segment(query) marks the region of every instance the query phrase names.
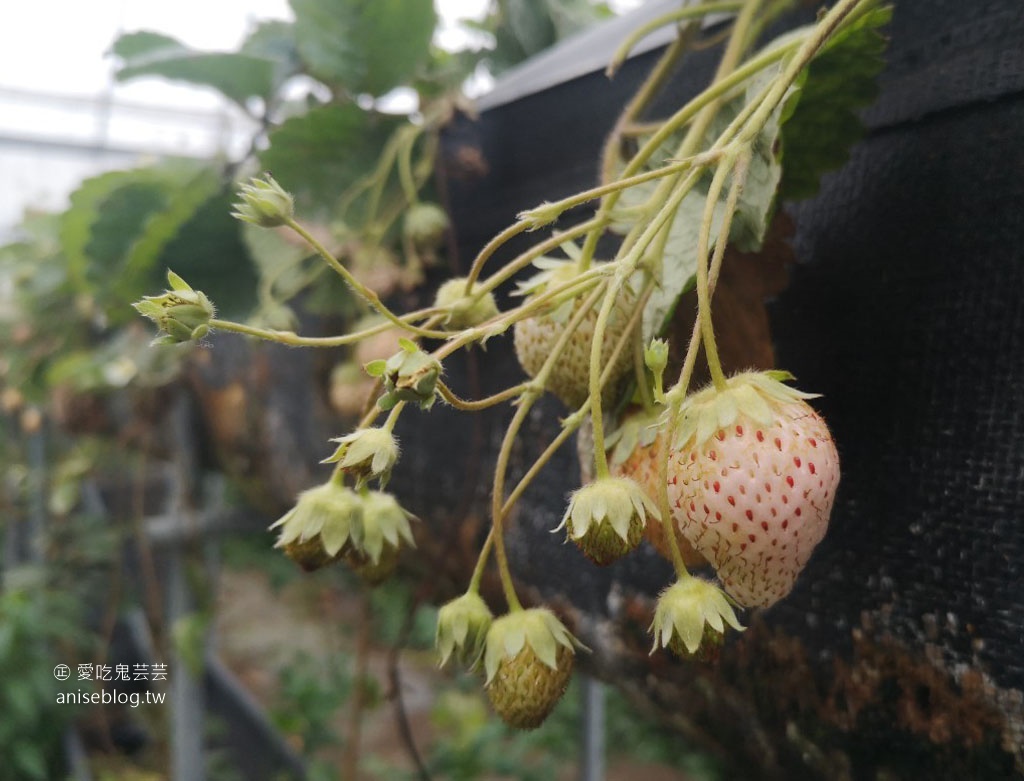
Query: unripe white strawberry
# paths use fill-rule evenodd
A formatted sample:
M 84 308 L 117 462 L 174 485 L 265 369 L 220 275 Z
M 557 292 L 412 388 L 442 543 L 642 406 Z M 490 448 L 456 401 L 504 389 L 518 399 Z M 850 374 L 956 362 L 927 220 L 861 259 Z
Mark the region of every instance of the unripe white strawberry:
M 477 326 L 497 316 L 499 311 L 492 292 L 474 293 L 467 296 L 465 292 L 467 277 L 456 277 L 443 283 L 436 293 L 434 307 L 448 311 L 443 324 L 446 329 L 454 331 Z
M 589 395 L 590 351 L 600 306 L 596 306 L 590 309 L 576 328 L 547 378 L 546 388 L 573 409 L 582 405 Z M 582 302 L 580 297 L 556 303 L 550 311 L 517 322 L 514 327 L 514 343 L 517 357 L 525 372 L 533 378 L 538 374 Z M 575 263 L 543 259 L 536 264 L 544 270 L 522 286 L 519 292 L 527 294 L 526 302 L 547 290 L 571 281 L 578 272 Z M 602 371 L 609 363 L 617 341 L 625 329 L 635 297 L 626 285 L 611 312 L 605 332 L 601 355 Z M 620 352 L 605 388 L 605 398 L 632 365 L 631 351 L 628 344 Z
M 427 202 L 419 202 L 409 207 L 403 218 L 403 234 L 420 250 L 435 250 L 440 248 L 450 224 L 446 211 L 439 204 Z
M 786 596 L 826 531 L 840 475 L 838 454 L 825 422 L 804 400 L 812 397 L 782 384 L 778 373 L 749 373 L 728 378 L 726 390 L 707 388 L 684 401 L 677 424 L 675 443 L 669 454 L 669 493 L 674 519 L 691 544 L 713 564 L 726 592 L 744 607 L 768 607 Z

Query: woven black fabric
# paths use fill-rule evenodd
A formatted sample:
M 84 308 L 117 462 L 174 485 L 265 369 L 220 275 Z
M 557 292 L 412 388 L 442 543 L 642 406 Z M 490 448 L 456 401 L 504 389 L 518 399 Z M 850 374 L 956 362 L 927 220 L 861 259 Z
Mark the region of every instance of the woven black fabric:
M 909 640 L 938 642 L 955 662 L 978 660 L 1006 687 L 1024 687 L 1024 598 L 1020 582 L 1024 547 L 1024 223 L 1019 205 L 1024 194 L 1024 97 L 1013 96 L 875 135 L 860 147 L 844 171 L 829 178 L 820 197 L 798 210 L 799 256 L 814 260 L 794 273 L 792 283 L 772 311 L 780 363 L 799 376 L 802 386 L 825 393 L 820 403 L 841 447 L 844 477 L 830 533 L 795 594 L 782 608 L 796 625 L 810 616 L 846 635 L 862 610 L 891 606 L 893 628 Z M 937 635 L 926 639 L 928 626 L 938 626 Z

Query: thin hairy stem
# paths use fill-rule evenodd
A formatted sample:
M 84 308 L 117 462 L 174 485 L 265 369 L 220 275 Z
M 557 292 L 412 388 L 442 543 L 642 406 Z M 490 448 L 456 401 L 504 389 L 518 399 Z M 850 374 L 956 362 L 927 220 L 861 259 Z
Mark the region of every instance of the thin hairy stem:
M 519 384 L 487 397 L 475 400 L 468 400 L 462 399 L 455 394 L 447 384 L 439 380 L 437 386 L 442 398 L 447 402 L 458 409 L 466 411 L 477 411 L 486 409 L 518 396 L 530 387 L 531 383 L 527 382 Z
M 535 402 L 542 394 L 541 388 L 561 355 L 573 334 L 603 292 L 603 286 L 599 285 L 580 305 L 575 312 L 528 389 L 521 395 L 518 407 L 504 435 L 495 468 L 492 492 L 492 518 L 495 554 L 502 586 L 510 609 L 514 611 L 523 609 L 515 591 L 508 565 L 502 532 L 504 517 L 504 488 L 512 446 L 527 415 Z

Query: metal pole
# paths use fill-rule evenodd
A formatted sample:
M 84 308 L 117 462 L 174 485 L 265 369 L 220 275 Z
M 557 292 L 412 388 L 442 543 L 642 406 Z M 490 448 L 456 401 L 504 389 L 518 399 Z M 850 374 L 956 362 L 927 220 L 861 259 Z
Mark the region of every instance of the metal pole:
M 582 747 L 580 780 L 585 781 L 603 781 L 605 777 L 606 730 L 606 716 L 604 683 L 584 674 L 581 678 L 582 732 Z
M 175 781 L 205 781 L 204 745 L 204 691 L 201 671 L 196 675 L 171 643 L 167 673 L 170 692 L 171 718 L 171 778 Z M 197 470 L 193 429 L 194 417 L 190 400 L 182 395 L 172 412 L 175 464 L 175 494 L 171 511 L 183 529 L 195 520 L 193 510 Z M 187 548 L 191 535 L 184 533 L 167 548 L 167 623 L 170 627 L 193 610 L 195 602 L 189 587 L 187 575 Z

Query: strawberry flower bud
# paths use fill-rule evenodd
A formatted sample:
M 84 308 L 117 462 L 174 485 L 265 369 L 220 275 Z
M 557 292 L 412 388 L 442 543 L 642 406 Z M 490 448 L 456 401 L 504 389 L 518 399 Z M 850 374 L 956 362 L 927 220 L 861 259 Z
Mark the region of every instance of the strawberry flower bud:
M 505 722 L 516 728 L 531 729 L 539 726 L 550 713 L 565 691 L 573 668 L 576 640 L 550 610 L 540 608 L 519 610 L 496 619 L 487 632 L 484 657 L 487 692 L 492 705 Z
M 342 484 L 340 477 L 332 477 L 329 481 L 299 494 L 296 505 L 269 528 L 281 530 L 275 547 L 284 549 L 287 555 L 308 571 L 317 569 L 340 558 L 353 546 L 361 543 L 363 523 L 363 503 L 356 492 Z
M 390 432 L 382 428 L 361 428 L 346 436 L 329 440 L 339 444 L 333 454 L 321 463 L 339 463 L 342 470 L 355 476 L 360 486 L 372 478 L 377 478 L 382 488 L 386 485 L 399 455 L 398 443 Z
M 644 351 L 644 358 L 645 364 L 652 374 L 654 382 L 654 394 L 656 401 L 664 402 L 663 375 L 668 363 L 669 347 L 667 340 L 655 338 Z
M 171 344 L 202 340 L 210 331 L 209 323 L 215 314 L 215 307 L 208 297 L 200 291 L 196 291 L 178 275 L 168 269 L 167 278 L 171 289 L 159 296 L 147 296 L 132 305 L 139 313 L 155 322 L 163 335 L 154 340 L 154 344 Z
M 239 196 L 242 200 L 234 205 L 235 211 L 231 215 L 243 221 L 267 228 L 284 225 L 292 219 L 294 214 L 294 199 L 268 173 L 262 178 L 253 178 L 239 189 Z
M 654 635 L 652 653 L 660 647 L 667 647 L 684 657 L 691 657 L 708 644 L 721 644 L 726 624 L 738 631 L 743 630 L 726 595 L 713 584 L 695 577 L 688 577 L 673 584 L 659 596 L 651 629 Z
M 468 592 L 441 607 L 438 613 L 438 618 L 435 644 L 440 657 L 440 666 L 444 666 L 453 655 L 459 663 L 468 669 L 474 669 L 479 662 L 484 652 L 486 636 L 493 622 L 493 615 L 481 596 L 475 592 Z
M 370 376 L 383 378 L 385 392 L 378 400 L 378 407 L 386 412 L 401 401 L 417 403 L 422 409 L 430 409 L 437 397 L 437 382 L 442 372 L 442 368 L 439 361 L 426 353 L 413 342 L 404 338 L 399 340 L 401 346 L 400 350 L 385 361 L 380 360 L 372 361 L 366 365 L 365 369 Z
M 648 515 L 655 519 L 661 518 L 658 508 L 635 481 L 625 477 L 605 477 L 579 489 L 573 493 L 561 523 L 554 531 L 566 528 L 567 538 L 577 543 L 583 552 L 597 564 L 606 565 L 635 548 L 640 542 Z
M 476 293 L 465 295 L 466 277 L 457 277 L 447 281 L 437 290 L 434 307 L 449 310 L 444 325 L 451 330 L 460 330 L 477 326 L 498 315 L 499 313 L 493 294 L 489 291 L 481 295 Z

